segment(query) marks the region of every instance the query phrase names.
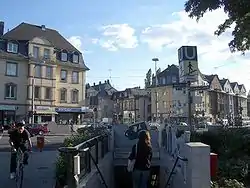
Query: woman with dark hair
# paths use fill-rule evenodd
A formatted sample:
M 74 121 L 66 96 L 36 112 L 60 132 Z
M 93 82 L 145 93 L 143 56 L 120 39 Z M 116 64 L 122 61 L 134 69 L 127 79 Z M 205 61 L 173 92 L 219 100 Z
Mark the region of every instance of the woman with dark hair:
M 152 152 L 151 139 L 149 131 L 141 131 L 139 134 L 139 139 L 137 143 L 137 144 L 132 147 L 132 151 L 129 157 L 129 161 L 130 159 L 131 161 L 135 159 L 134 168 L 132 175 L 133 179 L 133 188 L 147 188 L 148 179 L 150 174 L 150 170 L 152 157 Z

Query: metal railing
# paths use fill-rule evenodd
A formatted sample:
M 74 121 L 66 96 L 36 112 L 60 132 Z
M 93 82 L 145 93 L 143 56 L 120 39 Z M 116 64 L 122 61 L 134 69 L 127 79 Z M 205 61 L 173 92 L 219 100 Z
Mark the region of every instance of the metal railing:
M 74 147 L 62 147 L 58 149 L 61 154 L 62 154 L 65 160 L 66 166 L 66 172 L 67 184 L 68 188 L 75 188 L 77 185 L 80 179 L 84 178 L 86 175 L 90 173 L 93 167 L 96 167 L 97 170 L 100 175 L 103 182 L 102 182 L 105 186 L 107 185 L 98 167 L 99 160 L 103 158 L 104 158 L 105 154 L 109 152 L 109 137 L 107 134 L 103 134 L 92 138 Z M 80 172 L 79 170 L 80 167 Z
M 188 161 L 187 158 L 184 158 L 180 156 L 177 156 L 177 157 L 171 171 L 166 184 L 165 187 L 166 188 L 169 186 L 170 186 L 170 182 L 171 178 L 175 173 L 174 171 L 176 167 L 179 160 L 187 162 Z

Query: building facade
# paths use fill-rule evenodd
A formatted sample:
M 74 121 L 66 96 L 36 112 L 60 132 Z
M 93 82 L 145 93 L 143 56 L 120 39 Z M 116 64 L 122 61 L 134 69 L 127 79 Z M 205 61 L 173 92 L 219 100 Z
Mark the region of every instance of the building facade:
M 230 121 L 234 122 L 236 117 L 237 118 L 240 114 L 240 116 L 245 117 L 247 116 L 247 103 L 246 90 L 244 86 L 245 85 L 240 85 L 236 82 L 232 82 L 232 83 L 227 79 L 219 79 L 218 75 L 205 75 L 206 79 L 207 80 L 209 84 L 209 88 L 206 92 L 208 93 L 209 99 L 209 106 L 208 110 L 209 112 L 212 116 L 212 120 L 215 121 L 218 119 L 227 119 Z
M 113 92 L 114 93 L 118 91 L 111 85 L 109 80 L 105 80 L 104 83 L 100 82 L 98 83 L 100 84 L 95 84 L 95 83 L 91 86 L 88 84 L 86 84 L 86 92 L 85 105 L 90 108 L 92 109 L 96 108 L 97 109 L 96 113 L 96 117 L 97 119 L 108 118 L 113 118 L 114 110 L 114 102 L 112 99 Z
M 124 122 L 128 122 L 143 121 L 147 121 L 151 119 L 151 115 L 150 110 L 151 112 L 150 101 L 150 93 L 146 90 L 137 87 L 135 88 L 130 88 L 126 89 L 123 91 L 119 91 L 113 94 L 112 98 L 115 102 L 114 106 L 116 119 Z
M 35 122 L 60 121 L 66 121 L 70 119 L 78 122 L 81 118 L 81 107 L 85 105 L 85 72 L 89 69 L 85 66 L 81 52 L 69 43 L 58 31 L 44 27 L 45 25 L 40 26 L 22 23 L 6 33 L 0 33 L 0 46 L 1 78 L 0 84 L 5 88 L 0 100 L 1 105 L 0 108 L 5 113 L 2 119 L 7 119 L 7 121 L 11 121 L 15 119 L 27 119 L 31 122 L 32 113 L 35 113 Z M 8 114 L 15 114 L 11 120 Z M 4 23 L 0 26 L 4 27 Z
M 168 67 L 164 70 L 158 73 L 157 74 L 157 86 L 163 86 L 172 84 L 177 83 L 179 83 L 179 69 L 177 65 L 171 64 L 173 65 L 168 65 Z M 152 78 L 152 85 L 155 86 L 156 84 L 156 78 L 154 75 Z

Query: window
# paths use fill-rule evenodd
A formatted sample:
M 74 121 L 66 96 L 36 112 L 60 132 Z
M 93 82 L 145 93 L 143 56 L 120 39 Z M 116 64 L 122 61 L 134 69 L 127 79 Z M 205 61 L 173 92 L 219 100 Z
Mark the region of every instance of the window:
M 39 47 L 34 46 L 33 49 L 33 57 L 35 58 L 39 58 Z
M 73 71 L 72 74 L 72 83 L 79 83 L 79 72 Z
M 67 53 L 65 52 L 61 52 L 61 61 L 67 61 L 68 60 Z
M 67 71 L 65 70 L 61 70 L 61 75 L 60 75 L 62 83 L 63 82 L 67 82 Z
M 79 61 L 79 55 L 77 54 L 73 54 L 73 63 L 78 63 Z
M 167 106 L 167 102 L 165 101 L 163 101 L 163 108 L 165 108 L 166 110 Z
M 9 76 L 17 76 L 17 70 L 18 64 L 16 63 L 7 62 L 6 65 L 6 75 Z
M 53 76 L 53 68 L 48 66 L 46 68 L 46 78 L 47 78 L 51 79 Z
M 8 99 L 16 99 L 16 95 L 17 87 L 16 85 L 12 83 L 9 83 L 5 85 L 5 98 Z
M 37 65 L 35 67 L 35 77 L 40 78 L 42 76 L 41 71 L 41 66 Z
M 45 59 L 49 59 L 50 57 L 50 50 L 45 48 L 44 51 L 44 57 Z
M 7 52 L 16 53 L 18 53 L 18 44 L 9 42 L 7 45 Z
M 45 99 L 51 99 L 52 97 L 52 88 L 48 87 L 46 87 L 45 90 Z
M 36 99 L 40 99 L 40 98 L 41 94 L 40 96 L 41 92 L 41 88 L 39 86 L 35 86 L 34 89 L 34 98 Z
M 64 87 L 62 90 L 61 88 L 60 94 L 60 98 L 61 102 L 66 102 L 67 100 L 67 91 Z
M 78 90 L 73 90 L 72 93 L 72 103 L 78 103 Z

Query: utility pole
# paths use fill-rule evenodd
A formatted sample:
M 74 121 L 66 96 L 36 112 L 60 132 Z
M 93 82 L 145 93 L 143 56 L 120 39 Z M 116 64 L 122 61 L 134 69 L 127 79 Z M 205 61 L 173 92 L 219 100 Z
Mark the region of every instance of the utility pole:
M 188 124 L 190 128 L 190 131 L 193 131 L 192 120 L 192 105 L 191 107 L 193 100 L 193 99 L 191 95 L 191 81 L 187 81 L 188 96 Z
M 155 122 L 157 122 L 158 114 L 158 110 L 157 108 L 158 104 L 157 106 L 158 102 L 157 87 L 158 83 L 157 72 L 157 62 L 160 60 L 157 58 L 153 58 L 152 60 L 155 64 L 155 116 L 156 114 Z

